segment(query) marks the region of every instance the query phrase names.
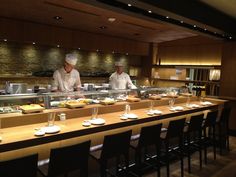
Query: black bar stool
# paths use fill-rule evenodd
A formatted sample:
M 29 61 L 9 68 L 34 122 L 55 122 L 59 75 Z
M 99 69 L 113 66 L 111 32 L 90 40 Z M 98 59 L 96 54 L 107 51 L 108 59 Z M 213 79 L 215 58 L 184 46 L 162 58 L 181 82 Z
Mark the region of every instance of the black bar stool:
M 216 159 L 216 136 L 215 131 L 216 119 L 218 114 L 218 110 L 213 110 L 215 111 L 208 112 L 207 115 L 206 119 L 204 119 L 203 132 L 203 138 L 202 140 L 204 148 L 204 156 L 205 164 L 207 164 L 207 147 L 209 146 L 213 146 L 214 159 Z
M 184 151 L 186 152 L 188 159 L 188 172 L 191 173 L 191 154 L 197 150 L 199 153 L 199 160 L 200 168 L 202 168 L 202 140 L 201 142 L 202 134 L 202 126 L 204 115 L 205 114 L 201 114 L 199 115 L 191 116 L 190 121 L 186 130 L 185 132 L 184 130 Z
M 181 164 L 181 177 L 185 176 L 184 175 L 184 171 L 183 154 L 183 131 L 185 124 L 185 118 L 181 118 L 183 119 L 174 120 L 169 122 L 169 124 L 166 135 L 162 136 L 161 134 L 161 136 L 165 150 L 164 152 L 164 156 L 163 161 L 165 162 L 167 170 L 167 177 L 171 176 L 170 175 L 170 157 L 171 155 L 176 157 L 176 156 L 180 158 Z
M 155 165 L 153 165 L 157 168 L 158 176 L 159 177 L 160 177 L 160 147 L 161 141 L 160 136 L 161 132 L 162 124 L 157 124 L 155 125 L 143 127 L 141 129 L 140 136 L 138 140 L 134 141 L 131 142 L 131 146 L 135 151 L 135 165 L 136 167 L 134 171 L 131 171 L 136 174 L 137 174 L 137 176 L 141 177 L 143 173 L 143 170 L 152 166 L 154 166 L 149 163 L 143 163 L 145 164 L 143 167 L 142 158 L 144 155 L 144 162 L 148 162 L 147 158 L 151 158 L 155 159 Z M 150 147 L 155 147 L 155 151 L 156 151 L 155 155 L 150 156 L 148 153 L 148 148 Z M 143 155 L 142 153 L 143 149 L 145 151 Z
M 223 148 L 224 148 L 225 146 L 226 150 L 230 151 L 229 144 L 229 119 L 231 111 L 231 108 L 229 107 L 224 107 L 221 114 L 220 118 L 216 123 L 218 130 L 219 145 L 220 149 L 220 155 L 222 155 Z
M 88 141 L 74 145 L 63 147 L 52 149 L 51 148 L 49 164 L 45 166 L 40 166 L 39 169 L 40 173 L 44 176 L 51 177 L 55 177 L 60 175 L 64 175 L 66 177 L 69 173 L 74 171 L 76 170 L 80 170 L 80 176 L 83 177 L 88 177 L 88 162 L 90 146 L 91 141 Z
M 128 172 L 129 162 L 129 150 L 130 140 L 132 132 L 132 130 L 131 130 L 124 132 L 105 136 L 104 139 L 102 149 L 97 151 L 93 152 L 90 153 L 93 158 L 100 164 L 100 169 L 101 177 L 106 177 L 108 172 L 109 173 L 113 176 L 120 175 L 119 168 L 121 158 L 123 157 L 124 159 L 125 166 L 122 168 L 125 176 L 126 176 Z M 111 173 L 107 168 L 108 160 L 116 158 L 116 174 L 111 174 Z
M 0 162 L 0 176 L 3 177 L 37 177 L 37 168 L 38 158 L 38 154 L 35 154 L 31 155 L 19 158 Z

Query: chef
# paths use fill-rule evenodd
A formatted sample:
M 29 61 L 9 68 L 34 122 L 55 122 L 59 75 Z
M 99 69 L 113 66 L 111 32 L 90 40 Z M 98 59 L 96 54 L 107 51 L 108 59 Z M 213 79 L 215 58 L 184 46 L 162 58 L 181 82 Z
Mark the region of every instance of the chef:
M 55 71 L 53 75 L 53 80 L 52 91 L 71 92 L 80 90 L 81 85 L 80 76 L 79 72 L 75 69 L 74 68 L 77 62 L 77 55 L 75 54 L 66 54 L 64 65 L 63 67 Z
M 123 63 L 121 62 L 115 62 L 115 64 L 116 72 L 115 72 L 110 76 L 109 81 L 110 84 L 112 89 L 135 89 L 137 88 L 132 82 L 129 75 L 127 73 L 123 72 Z

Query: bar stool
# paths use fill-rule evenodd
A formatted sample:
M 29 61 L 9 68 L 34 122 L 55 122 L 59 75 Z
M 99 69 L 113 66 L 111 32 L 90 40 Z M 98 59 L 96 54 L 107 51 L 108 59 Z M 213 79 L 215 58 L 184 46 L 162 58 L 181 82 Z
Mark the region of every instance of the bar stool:
M 200 115 L 191 116 L 190 121 L 188 124 L 187 130 L 185 131 L 184 132 L 184 151 L 188 151 L 186 152 L 188 159 L 188 172 L 191 173 L 191 153 L 195 152 L 197 150 L 199 153 L 199 160 L 200 168 L 202 168 L 202 140 L 201 142 L 202 134 L 202 126 L 204 114 L 200 114 Z
M 216 119 L 218 114 L 218 110 L 213 110 L 215 111 L 208 112 L 206 119 L 204 119 L 203 124 L 203 138 L 202 140 L 204 148 L 204 159 L 206 165 L 207 163 L 207 147 L 209 146 L 213 146 L 214 159 L 216 159 L 216 136 L 215 131 Z
M 90 145 L 91 141 L 87 141 L 85 142 L 69 146 L 52 149 L 51 149 L 49 162 L 50 163 L 45 166 L 40 166 L 39 168 L 39 172 L 44 176 L 51 177 L 55 177 L 60 175 L 64 175 L 65 177 L 71 172 L 76 170 L 80 170 L 80 176 L 83 177 L 88 177 L 88 162 Z
M 0 176 L 3 177 L 18 177 L 16 176 L 23 177 L 37 177 L 37 170 L 38 154 L 35 154 L 31 155 L 19 158 L 0 162 Z
M 221 114 L 220 118 L 216 123 L 218 130 L 219 143 L 220 151 L 220 155 L 222 155 L 223 146 L 224 147 L 226 147 L 226 150 L 230 151 L 229 144 L 229 119 L 231 111 L 231 108 L 229 107 L 224 107 Z
M 155 167 L 157 168 L 158 176 L 159 177 L 160 177 L 160 147 L 161 141 L 160 136 L 161 132 L 162 124 L 158 124 L 150 126 L 142 127 L 141 130 L 139 139 L 131 142 L 131 146 L 135 151 L 135 163 L 136 169 L 133 171 L 131 172 L 137 174 L 137 176 L 141 177 L 143 172 L 142 171 L 151 166 L 152 166 L 150 163 L 145 163 L 146 161 L 147 162 L 147 157 L 150 158 L 155 159 Z M 155 146 L 155 151 L 156 151 L 155 155 L 150 156 L 148 153 L 148 148 Z M 144 155 L 144 164 L 145 164 L 144 168 L 142 168 L 142 158 Z M 145 151 L 143 155 L 142 154 L 143 149 Z
M 118 175 L 118 173 L 121 174 L 119 171 L 119 167 L 121 158 L 123 156 L 125 165 L 122 169 L 125 175 L 126 176 L 128 172 L 129 162 L 129 150 L 130 138 L 133 130 L 129 130 L 124 132 L 105 136 L 104 139 L 102 149 L 94 152 L 89 153 L 92 157 L 94 159 L 100 164 L 100 173 L 101 177 L 106 177 L 108 173 L 114 176 Z M 115 158 L 116 160 L 116 174 L 112 174 L 107 168 L 108 161 Z
M 163 161 L 165 162 L 167 171 L 167 177 L 171 176 L 170 175 L 170 157 L 171 155 L 177 157 L 179 157 L 181 162 L 181 177 L 185 176 L 184 175 L 184 171 L 183 154 L 183 131 L 185 124 L 185 118 L 181 118 L 183 119 L 174 120 L 169 122 L 169 124 L 166 135 L 161 135 L 161 137 L 164 147 L 165 151 L 164 152 L 164 156 Z

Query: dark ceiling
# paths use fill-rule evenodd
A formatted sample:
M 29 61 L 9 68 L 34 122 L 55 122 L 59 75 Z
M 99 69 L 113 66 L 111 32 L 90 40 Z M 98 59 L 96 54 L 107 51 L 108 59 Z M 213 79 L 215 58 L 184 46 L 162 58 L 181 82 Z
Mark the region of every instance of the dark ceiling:
M 138 15 L 142 15 L 147 17 L 183 27 L 191 30 L 197 33 L 199 32 L 203 34 L 214 36 L 218 38 L 227 39 L 232 40 L 236 38 L 236 13 L 234 13 L 233 9 L 236 10 L 236 6 L 235 0 L 229 0 L 225 1 L 215 0 L 206 1 L 202 0 L 156 0 L 115 0 L 111 1 L 105 0 L 96 0 L 101 3 L 107 4 L 114 7 L 129 11 Z M 150 9 L 153 13 L 147 13 Z M 127 4 L 131 4 L 133 6 L 127 6 Z M 225 8 L 220 9 L 221 5 Z M 222 4 L 230 3 L 227 5 L 222 5 Z M 232 7 L 229 5 L 231 3 Z

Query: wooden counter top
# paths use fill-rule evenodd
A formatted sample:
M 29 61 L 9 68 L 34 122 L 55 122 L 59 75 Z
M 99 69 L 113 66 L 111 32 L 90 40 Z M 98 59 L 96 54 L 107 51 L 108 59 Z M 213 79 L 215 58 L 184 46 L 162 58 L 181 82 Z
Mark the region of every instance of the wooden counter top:
M 175 104 L 178 106 L 183 106 L 185 111 L 180 111 L 176 112 L 170 111 L 168 105 L 162 105 L 154 107 L 164 113 L 159 116 L 151 116 L 147 115 L 147 108 L 132 109 L 131 106 L 131 112 L 138 115 L 138 119 L 128 120 L 121 120 L 120 116 L 124 111 L 118 111 L 100 114 L 97 116 L 106 120 L 106 124 L 98 126 L 92 125 L 89 127 L 83 127 L 82 122 L 87 119 L 90 119 L 90 116 L 77 117 L 72 119 L 68 119 L 64 121 L 55 121 L 56 125 L 60 126 L 61 130 L 59 133 L 54 134 L 50 134 L 40 137 L 34 136 L 35 128 L 39 128 L 45 126 L 46 123 L 39 123 L 21 126 L 0 129 L 0 135 L 2 138 L 2 142 L 0 142 L 0 152 L 4 152 L 18 149 L 33 146 L 47 143 L 57 141 L 90 134 L 98 132 L 110 130 L 118 128 L 140 124 L 153 121 L 162 120 L 167 118 L 189 114 L 210 109 L 218 109 L 218 106 L 224 104 L 224 101 L 220 101 L 218 102 L 215 100 L 212 105 L 197 108 L 189 109 L 185 107 L 185 103 Z M 192 101 L 191 103 L 199 104 L 199 101 Z

